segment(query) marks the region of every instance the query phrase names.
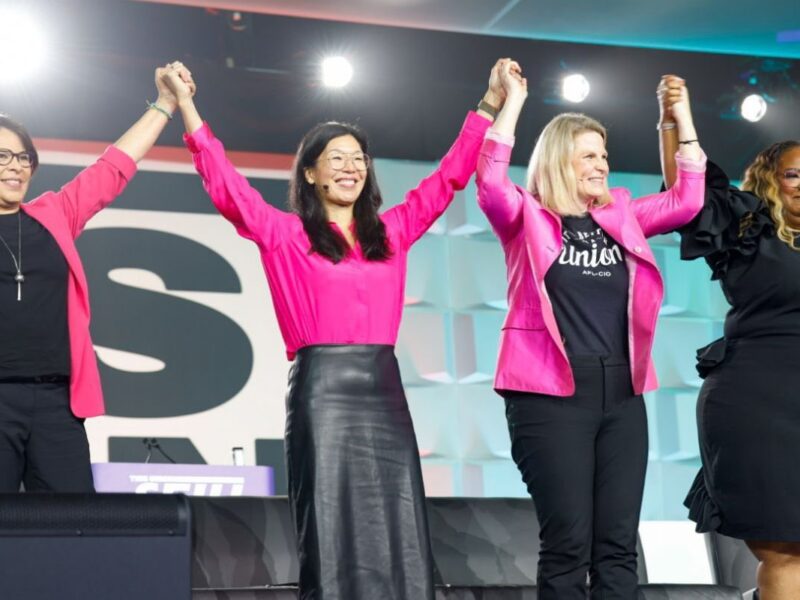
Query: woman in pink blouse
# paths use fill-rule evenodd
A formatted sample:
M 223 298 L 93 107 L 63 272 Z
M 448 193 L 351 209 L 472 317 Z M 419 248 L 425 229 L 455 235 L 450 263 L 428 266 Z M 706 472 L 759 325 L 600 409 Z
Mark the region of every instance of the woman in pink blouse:
M 605 128 L 595 120 L 575 112 L 558 115 L 542 130 L 532 154 L 525 188 L 514 186 L 507 174 L 516 124 L 527 94 L 526 83 L 508 75 L 511 64 L 500 75 L 508 97 L 483 146 L 477 169 L 479 201 L 506 253 L 509 311 L 501 335 L 495 389 L 504 397 L 514 459 L 533 498 L 542 531 L 537 587 L 539 600 L 585 600 L 588 571 L 592 598 L 636 599 L 637 582 L 636 537 L 647 459 L 647 426 L 642 394 L 657 385 L 650 355 L 663 289 L 662 280 L 646 238 L 685 225 L 703 206 L 705 157 L 697 142 L 685 90 L 672 109 L 681 140 L 677 182 L 667 192 L 633 200 L 626 189 L 607 189 L 608 165 Z
M 197 113 L 188 86 L 176 75 L 165 79 L 178 98 L 187 132 L 186 142 L 212 201 L 243 237 L 253 240 L 259 249 L 289 360 L 293 360 L 287 397 L 286 444 L 290 502 L 294 512 L 300 564 L 300 598 L 334 600 L 433 600 L 432 563 L 418 450 L 393 350 L 403 307 L 407 252 L 445 210 L 458 190 L 463 189 L 474 172 L 482 139 L 504 97 L 498 78 L 499 60 L 477 113 L 470 112 L 457 139 L 436 170 L 406 195 L 404 202 L 379 215 L 382 201 L 363 132 L 350 124 L 331 122 L 316 125 L 300 142 L 291 181 L 288 213 L 268 205 L 226 159 L 223 147 Z

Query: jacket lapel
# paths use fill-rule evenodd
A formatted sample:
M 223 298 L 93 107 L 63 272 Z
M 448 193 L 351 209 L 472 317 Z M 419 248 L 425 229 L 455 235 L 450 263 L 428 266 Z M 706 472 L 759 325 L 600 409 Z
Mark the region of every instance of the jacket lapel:
M 611 237 L 622 246 L 628 255 L 633 258 L 644 261 L 657 268 L 657 262 L 644 236 L 629 207 L 630 200 L 622 189 L 617 188 L 610 190 L 615 202 L 590 210 L 590 214 L 598 225 Z

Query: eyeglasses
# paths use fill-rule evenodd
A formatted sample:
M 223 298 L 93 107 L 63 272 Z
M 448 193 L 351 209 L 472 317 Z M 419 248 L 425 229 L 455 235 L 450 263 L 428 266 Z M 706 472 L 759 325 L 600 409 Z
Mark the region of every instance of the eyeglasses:
M 787 187 L 795 188 L 800 187 L 800 169 L 788 169 L 780 174 L 780 178 L 789 186 Z
M 4 166 L 10 164 L 14 158 L 17 158 L 20 166 L 24 168 L 32 167 L 33 161 L 33 157 L 32 153 L 25 151 L 16 153 L 8 149 L 0 149 L 0 166 Z
M 325 159 L 332 170 L 337 171 L 344 170 L 349 161 L 355 170 L 361 172 L 367 171 L 370 163 L 370 158 L 367 154 L 361 153 L 353 153 L 351 154 L 336 152 L 325 155 Z

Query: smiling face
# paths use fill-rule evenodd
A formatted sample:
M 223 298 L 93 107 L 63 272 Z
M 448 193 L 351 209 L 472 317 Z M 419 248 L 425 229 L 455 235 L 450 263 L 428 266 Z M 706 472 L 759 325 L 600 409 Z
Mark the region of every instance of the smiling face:
M 352 207 L 360 196 L 366 183 L 368 160 L 356 138 L 351 135 L 343 135 L 330 140 L 315 162 L 314 166 L 305 169 L 305 178 L 315 189 L 317 196 L 326 207 Z
M 27 192 L 32 172 L 31 166 L 25 167 L 21 166 L 18 158 L 13 157 L 8 165 L 0 165 L 0 214 L 16 213 Z M 22 141 L 16 133 L 4 128 L 0 128 L 0 149 L 5 149 L 17 153 L 26 151 Z
M 788 226 L 796 230 L 800 230 L 800 146 L 795 146 L 783 152 L 778 162 L 777 178 L 779 186 L 780 196 L 783 204 L 785 219 Z
M 574 148 L 571 160 L 571 164 L 576 177 L 578 200 L 587 205 L 607 193 L 607 178 L 609 170 L 607 154 L 603 137 L 595 131 L 584 131 L 574 136 Z

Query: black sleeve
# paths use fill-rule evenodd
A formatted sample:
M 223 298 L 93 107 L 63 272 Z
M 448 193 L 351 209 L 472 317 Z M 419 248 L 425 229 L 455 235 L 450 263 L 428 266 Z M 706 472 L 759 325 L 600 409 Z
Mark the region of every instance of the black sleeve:
M 681 238 L 681 258 L 689 261 L 703 256 L 712 268 L 714 280 L 719 278 L 725 270 L 731 252 L 746 254 L 756 251 L 757 238 L 764 226 L 772 225 L 766 204 L 750 193 L 742 191 L 732 186 L 726 174 L 715 164 L 709 161 L 707 165 L 704 207 L 692 221 L 679 230 Z

